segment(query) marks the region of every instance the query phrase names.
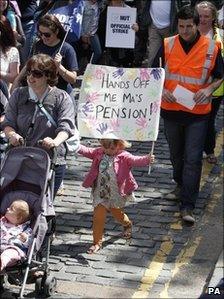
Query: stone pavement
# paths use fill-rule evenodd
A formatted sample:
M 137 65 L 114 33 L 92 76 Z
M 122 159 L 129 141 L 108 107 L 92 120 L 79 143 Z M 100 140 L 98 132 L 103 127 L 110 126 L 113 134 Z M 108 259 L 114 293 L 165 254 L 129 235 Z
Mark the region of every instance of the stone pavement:
M 64 195 L 56 197 L 55 204 L 57 219 L 56 237 L 52 244 L 50 261 L 52 272 L 60 282 L 70 282 L 96 284 L 102 286 L 121 288 L 129 288 L 139 290 L 139 297 L 144 290 L 144 284 L 158 291 L 170 277 L 173 263 L 187 243 L 194 230 L 197 230 L 197 224 L 201 219 L 213 189 L 213 184 L 221 172 L 222 159 L 219 155 L 219 164 L 214 166 L 208 176 L 204 175 L 200 195 L 195 208 L 196 223 L 194 227 L 184 226 L 180 220 L 178 206 L 171 191 L 176 187 L 172 181 L 172 169 L 170 161 L 168 147 L 163 132 L 163 124 L 161 120 L 159 136 L 155 148 L 156 162 L 152 168 L 151 174 L 147 175 L 147 168 L 136 168 L 133 173 L 139 185 L 139 189 L 135 192 L 136 202 L 128 204 L 125 210 L 133 222 L 133 238 L 128 242 L 121 238 L 121 227 L 108 215 L 105 230 L 105 239 L 102 250 L 92 256 L 85 253 L 92 241 L 92 205 L 89 197 L 90 191 L 82 187 L 83 178 L 90 166 L 90 161 L 80 156 L 76 157 L 69 157 L 66 177 L 64 182 L 65 186 Z M 144 154 L 150 151 L 150 142 L 134 142 L 130 151 L 134 154 Z M 150 280 L 151 270 L 149 266 L 156 258 L 165 261 L 162 268 L 154 276 L 153 284 Z M 217 119 L 218 132 L 222 130 L 223 118 L 223 105 Z M 95 145 L 96 141 L 83 138 L 81 143 Z M 64 290 L 64 295 L 69 296 L 69 290 Z M 78 297 L 71 292 L 69 298 Z

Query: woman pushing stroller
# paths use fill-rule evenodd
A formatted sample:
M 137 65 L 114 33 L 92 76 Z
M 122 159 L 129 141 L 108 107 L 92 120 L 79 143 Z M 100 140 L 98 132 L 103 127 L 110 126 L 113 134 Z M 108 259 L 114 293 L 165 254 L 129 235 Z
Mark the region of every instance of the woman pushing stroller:
M 8 105 L 6 109 L 5 119 L 2 124 L 6 136 L 12 146 L 17 146 L 25 140 L 27 146 L 38 146 L 38 141 L 42 139 L 42 145 L 48 152 L 52 147 L 57 147 L 57 159 L 55 169 L 55 178 L 54 193 L 55 195 L 64 177 L 66 165 L 66 150 L 65 141 L 74 134 L 75 130 L 74 115 L 74 109 L 72 101 L 69 95 L 64 91 L 56 87 L 57 81 L 58 68 L 54 61 L 50 56 L 43 54 L 37 54 L 30 58 L 26 65 L 26 78 L 28 86 L 17 88 L 10 97 Z M 52 118 L 56 124 L 56 126 L 51 122 Z

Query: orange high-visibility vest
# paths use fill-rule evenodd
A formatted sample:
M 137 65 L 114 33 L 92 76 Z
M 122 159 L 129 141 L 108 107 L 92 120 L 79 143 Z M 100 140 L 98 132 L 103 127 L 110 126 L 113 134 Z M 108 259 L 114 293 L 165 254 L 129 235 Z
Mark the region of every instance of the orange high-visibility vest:
M 164 43 L 165 49 L 165 82 L 164 87 L 172 93 L 178 84 L 195 93 L 199 90 L 207 87 L 212 81 L 211 72 L 214 67 L 218 49 L 218 47 L 215 41 L 202 35 L 192 48 L 188 54 L 186 54 L 181 45 L 179 39 L 179 34 L 165 39 Z M 191 110 L 177 103 L 168 103 L 162 100 L 161 107 L 166 110 L 179 111 L 184 111 L 196 114 L 206 114 L 210 112 L 211 108 L 210 99 L 207 99 L 206 103 L 198 104 Z

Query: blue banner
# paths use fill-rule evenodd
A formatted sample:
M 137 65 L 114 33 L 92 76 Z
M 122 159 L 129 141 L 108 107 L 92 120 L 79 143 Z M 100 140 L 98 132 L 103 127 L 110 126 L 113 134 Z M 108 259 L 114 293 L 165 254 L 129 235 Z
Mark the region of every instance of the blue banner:
M 57 8 L 49 10 L 48 13 L 51 14 L 55 15 L 59 20 L 66 31 L 69 30 L 69 32 L 67 40 L 68 42 L 72 42 L 77 40 L 80 38 L 82 21 L 83 15 L 84 5 L 84 1 L 82 0 L 73 0 L 75 1 L 71 4 Z

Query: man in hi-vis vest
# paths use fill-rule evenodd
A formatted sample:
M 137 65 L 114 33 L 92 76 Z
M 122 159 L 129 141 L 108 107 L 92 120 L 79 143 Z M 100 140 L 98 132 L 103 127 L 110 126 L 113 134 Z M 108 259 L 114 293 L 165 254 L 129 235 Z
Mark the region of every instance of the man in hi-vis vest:
M 211 109 L 211 96 L 213 92 L 221 83 L 224 77 L 224 67 L 222 58 L 220 48 L 215 41 L 204 36 L 201 36 L 197 28 L 199 21 L 199 16 L 196 10 L 189 6 L 184 6 L 179 11 L 177 15 L 178 21 L 178 35 L 173 36 L 165 39 L 163 47 L 159 51 L 154 61 L 153 66 L 158 66 L 159 57 L 162 57 L 163 64 L 166 72 L 164 88 L 161 106 L 161 115 L 164 120 L 164 129 L 170 150 L 170 157 L 173 167 L 173 177 L 177 185 L 176 192 L 180 201 L 180 211 L 183 220 L 189 223 L 195 223 L 193 211 L 198 197 L 202 165 L 202 157 L 208 121 L 208 117 Z

